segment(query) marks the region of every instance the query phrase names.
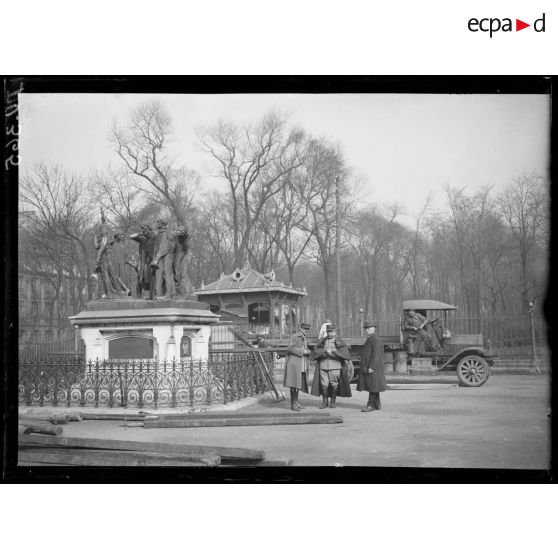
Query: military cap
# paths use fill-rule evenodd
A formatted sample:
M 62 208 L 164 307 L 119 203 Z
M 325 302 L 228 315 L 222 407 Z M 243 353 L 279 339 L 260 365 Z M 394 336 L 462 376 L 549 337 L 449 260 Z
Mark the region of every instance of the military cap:
M 333 324 L 327 324 L 326 327 L 326 331 L 334 331 L 336 328 L 337 327 Z
M 368 321 L 363 324 L 363 328 L 366 329 L 373 327 L 376 327 L 377 329 L 377 323 L 375 322 L 368 322 Z
M 302 322 L 304 323 L 300 323 L 299 327 L 302 329 L 305 329 L 309 330 L 311 326 L 309 325 L 311 324 L 306 323 Z

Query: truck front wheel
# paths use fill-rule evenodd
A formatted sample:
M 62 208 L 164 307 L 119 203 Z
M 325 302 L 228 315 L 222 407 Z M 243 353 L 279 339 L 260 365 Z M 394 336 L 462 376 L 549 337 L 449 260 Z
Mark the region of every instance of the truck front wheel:
M 468 355 L 460 360 L 457 366 L 457 375 L 460 385 L 467 387 L 480 387 L 486 383 L 490 374 L 490 368 L 487 362 L 481 357 L 477 355 Z

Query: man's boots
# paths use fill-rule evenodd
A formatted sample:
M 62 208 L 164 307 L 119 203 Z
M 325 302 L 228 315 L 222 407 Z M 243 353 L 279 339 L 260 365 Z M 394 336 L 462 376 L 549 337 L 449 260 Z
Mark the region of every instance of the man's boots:
M 374 393 L 371 392 L 370 391 L 368 400 L 367 405 L 366 407 L 361 409 L 362 412 L 370 412 L 374 410 Z
M 323 400 L 321 406 L 320 404 L 319 409 L 323 409 L 327 407 L 328 407 L 328 388 L 326 387 L 327 388 L 322 388 L 322 396 Z
M 336 403 L 336 396 L 337 390 L 336 386 L 332 386 L 331 389 L 331 399 L 329 407 L 334 408 L 336 407 L 335 401 Z
M 374 395 L 374 400 L 373 404 L 374 410 L 381 410 L 380 394 L 379 392 L 375 392 Z

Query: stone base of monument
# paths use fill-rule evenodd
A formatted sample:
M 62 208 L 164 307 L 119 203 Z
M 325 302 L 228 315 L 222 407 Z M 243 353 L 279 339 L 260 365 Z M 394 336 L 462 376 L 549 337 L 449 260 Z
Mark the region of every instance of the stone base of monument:
M 186 358 L 208 360 L 209 339 L 211 331 L 211 325 L 219 321 L 219 316 L 209 311 L 206 304 L 191 300 L 141 300 L 129 298 L 127 299 L 101 299 L 87 303 L 85 310 L 70 318 L 71 323 L 77 328 L 85 344 L 85 360 L 128 359 L 145 359 L 168 360 Z

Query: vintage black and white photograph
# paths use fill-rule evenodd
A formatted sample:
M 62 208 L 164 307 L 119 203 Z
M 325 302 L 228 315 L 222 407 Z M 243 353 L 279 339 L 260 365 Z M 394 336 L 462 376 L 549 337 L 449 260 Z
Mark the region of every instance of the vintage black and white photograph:
M 551 98 L 547 92 L 501 92 L 371 91 L 370 85 L 348 92 L 147 92 L 27 92 L 24 81 L 16 95 L 18 149 L 5 162 L 6 170 L 17 166 L 17 389 L 18 467 L 157 467 L 205 470 L 277 467 L 359 467 L 400 469 L 546 471 L 551 467 L 551 362 L 545 310 L 549 271 Z

